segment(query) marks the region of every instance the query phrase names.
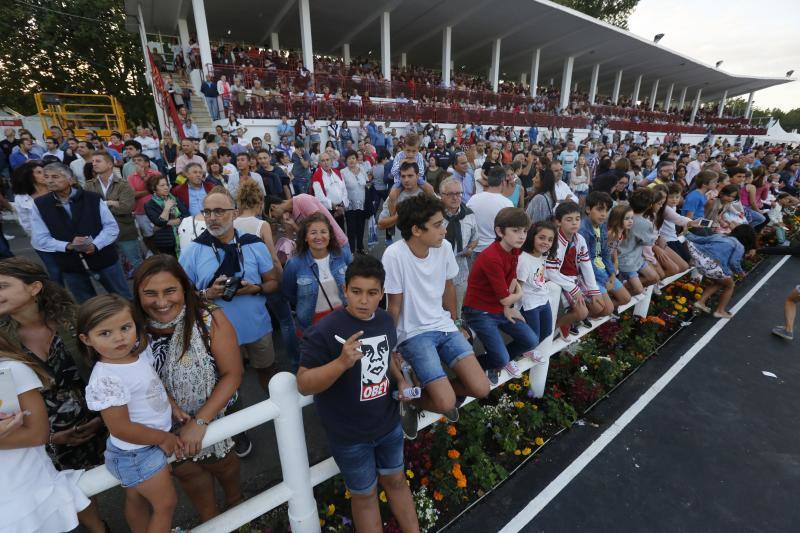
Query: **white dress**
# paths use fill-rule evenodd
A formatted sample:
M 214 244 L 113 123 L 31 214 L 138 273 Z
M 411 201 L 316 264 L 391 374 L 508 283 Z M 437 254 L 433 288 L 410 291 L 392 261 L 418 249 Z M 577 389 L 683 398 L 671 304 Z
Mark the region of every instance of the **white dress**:
M 57 471 L 45 450 L 45 445 L 34 447 L 0 450 L 0 517 L 0 533 L 52 533 L 70 531 L 78 526 L 77 513 L 87 507 L 90 501 L 78 487 L 77 483 L 83 471 L 67 470 Z M 33 371 L 24 364 L 14 361 L 0 361 L 0 367 L 11 369 L 18 395 L 33 389 L 40 389 L 43 385 Z

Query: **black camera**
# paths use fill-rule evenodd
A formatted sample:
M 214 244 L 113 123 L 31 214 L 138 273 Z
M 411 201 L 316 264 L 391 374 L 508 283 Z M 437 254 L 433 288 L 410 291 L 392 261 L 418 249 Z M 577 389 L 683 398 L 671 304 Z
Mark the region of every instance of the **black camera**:
M 225 281 L 225 286 L 223 290 L 222 297 L 223 301 L 232 301 L 235 296 L 241 285 L 242 278 L 238 276 L 232 276 Z

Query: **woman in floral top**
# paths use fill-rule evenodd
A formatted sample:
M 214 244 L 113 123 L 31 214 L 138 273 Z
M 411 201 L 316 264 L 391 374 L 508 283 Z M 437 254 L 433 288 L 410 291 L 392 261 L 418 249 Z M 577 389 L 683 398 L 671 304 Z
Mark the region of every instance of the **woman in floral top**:
M 43 268 L 30 260 L 16 257 L 0 261 L 0 333 L 16 348 L 32 356 L 53 379 L 53 385 L 42 392 L 50 422 L 49 453 L 57 469 L 89 469 L 103 463 L 107 431 L 100 417 L 88 410 L 83 393 L 89 373 L 88 366 L 78 351 L 75 325 L 76 306 L 65 289 L 51 281 Z M 100 517 L 95 501 L 78 514 L 80 523 L 91 532 L 105 532 L 105 526 Z
M 173 471 L 204 523 L 218 514 L 214 490 L 214 479 L 223 487 L 227 507 L 234 506 L 243 499 L 240 480 L 240 464 L 230 438 L 202 449 L 201 444 L 209 422 L 222 417 L 235 400 L 236 393 L 242 379 L 243 370 L 235 331 L 221 309 L 202 303 L 176 258 L 161 253 L 145 260 L 137 270 L 134 280 L 134 305 L 138 314 L 147 322 L 155 368 L 173 402 L 173 416 L 186 454 L 190 459 L 175 465 Z

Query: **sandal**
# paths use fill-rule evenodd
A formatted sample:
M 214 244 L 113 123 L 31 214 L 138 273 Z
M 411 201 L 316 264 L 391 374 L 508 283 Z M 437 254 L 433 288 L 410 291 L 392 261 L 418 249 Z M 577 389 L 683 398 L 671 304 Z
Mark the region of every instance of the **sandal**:
M 727 311 L 719 312 L 720 311 L 716 311 L 713 313 L 713 317 L 721 319 L 729 319 L 733 318 L 734 315 Z
M 708 307 L 704 305 L 699 302 L 695 302 L 693 305 L 694 308 L 700 311 L 707 313 L 711 313 L 711 309 Z

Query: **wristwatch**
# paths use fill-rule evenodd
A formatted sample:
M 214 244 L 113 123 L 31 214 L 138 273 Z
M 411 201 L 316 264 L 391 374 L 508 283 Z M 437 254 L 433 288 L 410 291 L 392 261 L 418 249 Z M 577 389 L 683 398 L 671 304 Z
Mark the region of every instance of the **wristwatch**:
M 208 426 L 209 422 L 204 419 L 200 418 L 196 418 L 195 421 L 196 424 L 200 426 Z

